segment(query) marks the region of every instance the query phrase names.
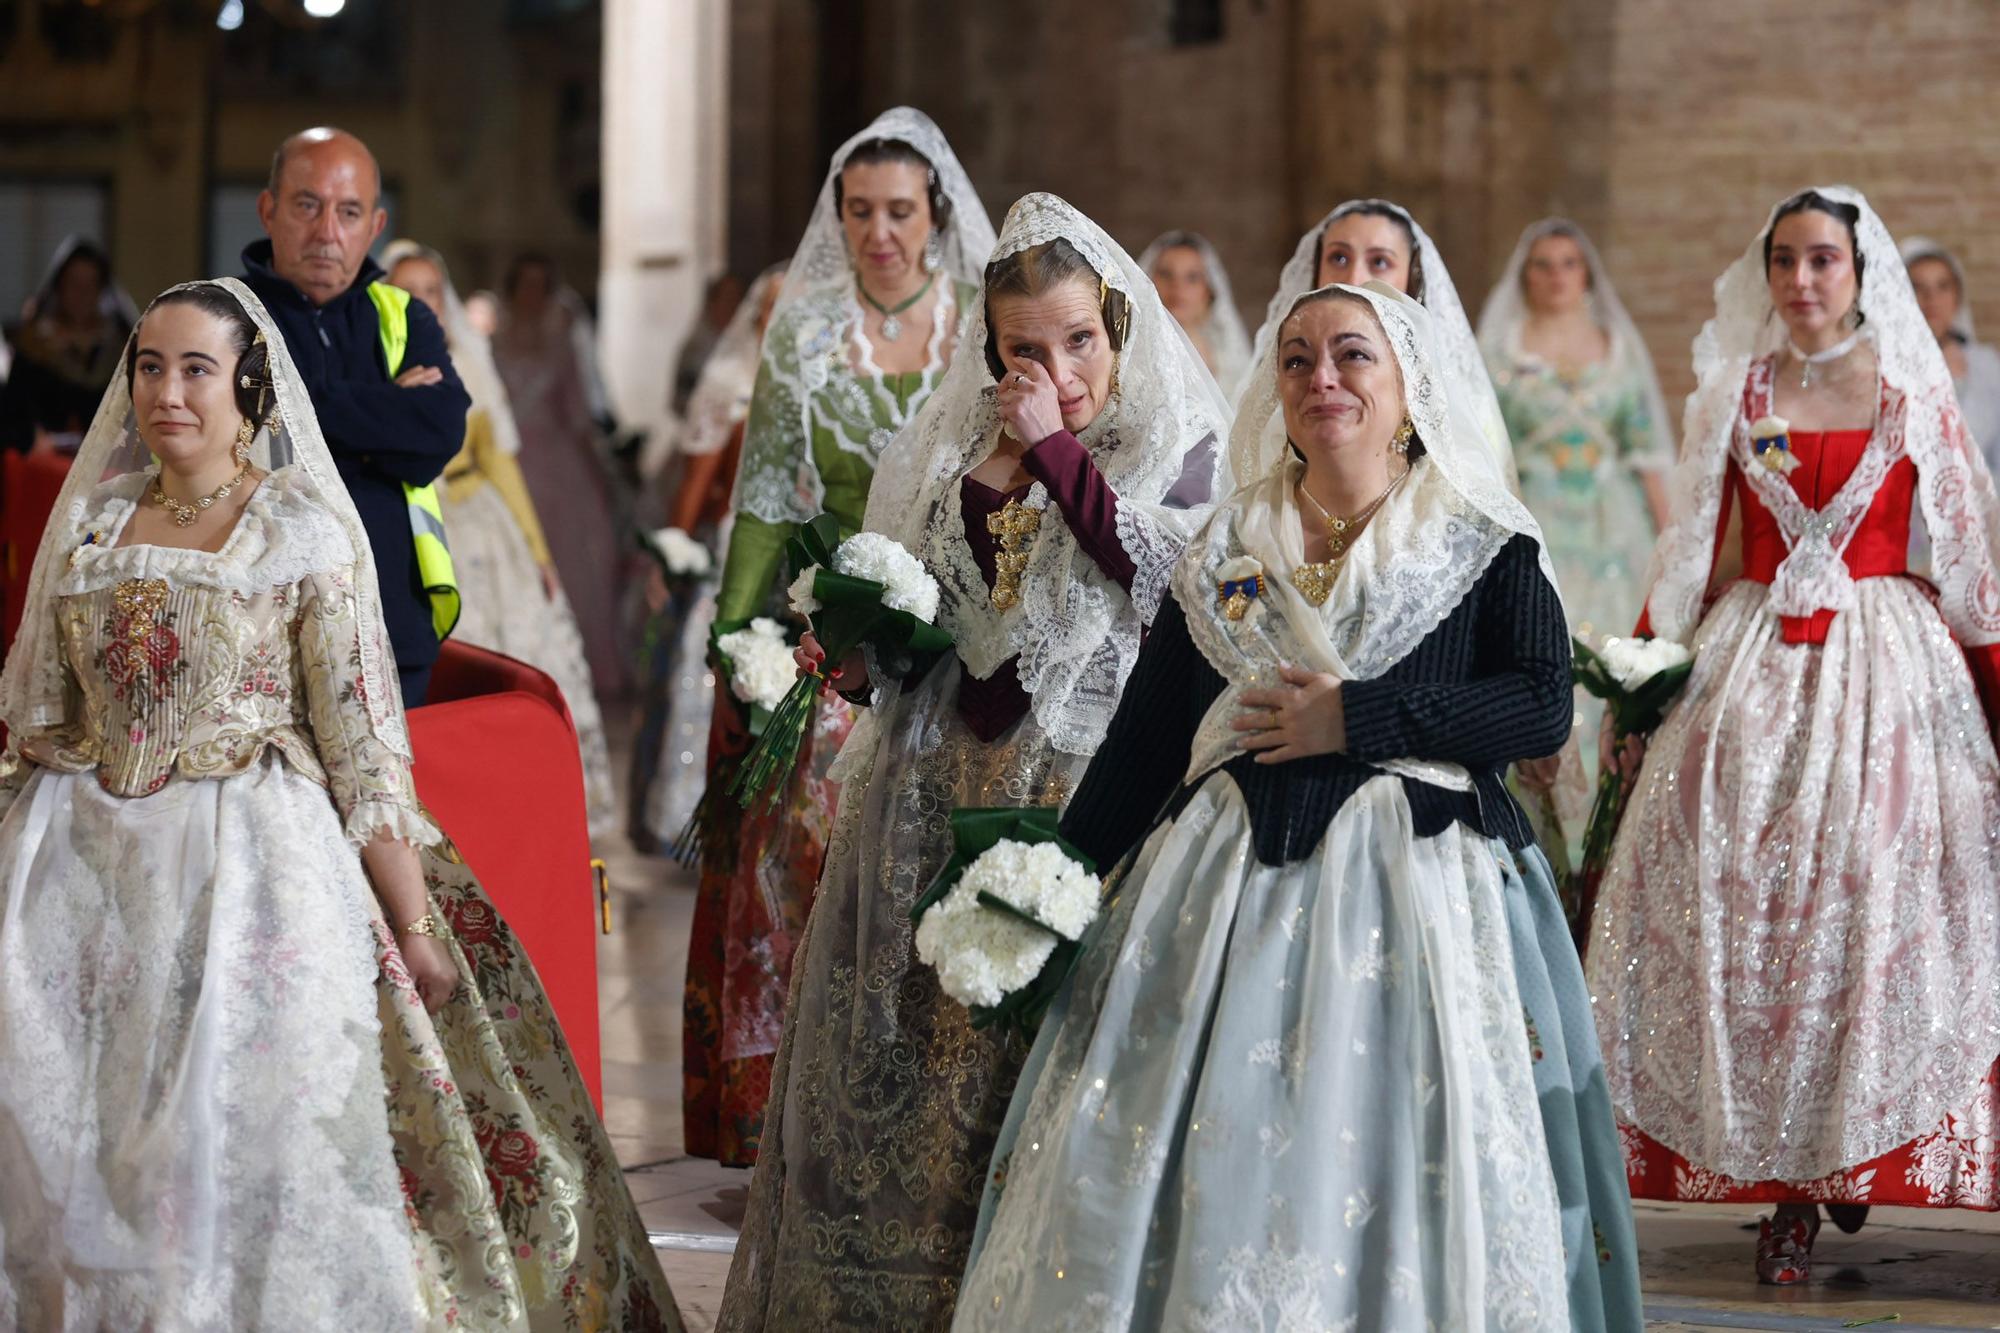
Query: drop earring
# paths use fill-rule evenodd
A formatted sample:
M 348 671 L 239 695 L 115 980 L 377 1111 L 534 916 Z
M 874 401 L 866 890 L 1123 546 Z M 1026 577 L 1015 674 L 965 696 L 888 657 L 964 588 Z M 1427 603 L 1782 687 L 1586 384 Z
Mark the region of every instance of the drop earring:
M 942 248 L 940 234 L 934 229 L 929 235 L 924 247 L 923 264 L 926 272 L 937 272 L 942 262 L 941 252 Z
M 246 416 L 239 427 L 233 452 L 239 466 L 247 467 L 250 460 L 252 446 L 256 432 L 256 426 L 253 420 Z
M 1409 418 L 1405 417 L 1393 437 L 1390 448 L 1399 457 L 1407 458 L 1411 442 L 1414 436 L 1414 427 Z

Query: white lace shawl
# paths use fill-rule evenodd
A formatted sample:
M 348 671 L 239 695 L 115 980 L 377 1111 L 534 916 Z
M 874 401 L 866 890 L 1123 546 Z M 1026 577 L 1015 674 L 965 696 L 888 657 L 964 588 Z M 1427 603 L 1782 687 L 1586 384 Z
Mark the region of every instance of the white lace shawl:
M 1224 267 L 1210 240 L 1195 231 L 1178 230 L 1164 233 L 1147 246 L 1138 258 L 1138 267 L 1151 279 L 1155 264 L 1163 250 L 1184 245 L 1195 250 L 1200 257 L 1212 300 L 1198 332 L 1207 345 L 1213 376 L 1226 397 L 1233 399 L 1250 364 L 1251 342 Z
M 169 290 L 211 285 L 222 288 L 239 303 L 266 341 L 280 427 L 277 433 L 261 429 L 253 443 L 253 464 L 271 472 L 290 466 L 300 478 L 285 489 L 304 488 L 339 530 L 303 527 L 285 539 L 282 571 L 353 567 L 361 682 L 371 727 L 388 749 L 407 761 L 411 756 L 400 692 L 382 610 L 373 548 L 325 443 L 309 397 L 282 336 L 261 301 L 237 279 L 225 278 Z M 83 542 L 101 494 L 119 494 L 117 485 L 102 493 L 99 484 L 118 478 L 120 487 L 143 486 L 129 477 L 151 467 L 151 458 L 136 429 L 128 386 L 122 367 L 109 386 L 51 514 L 36 555 L 18 636 L 0 675 L 0 719 L 15 737 L 65 722 L 65 679 L 56 609 L 72 551 Z
M 880 377 L 864 334 L 853 270 L 835 200 L 835 187 L 848 156 L 860 145 L 879 139 L 906 143 L 930 161 L 938 185 L 953 207 L 949 225 L 936 235 L 935 268 L 942 302 L 955 299 L 955 284 L 978 285 L 994 240 L 989 218 L 966 173 L 935 123 L 914 108 L 898 107 L 887 111 L 836 150 L 801 242 L 787 266 L 762 347 L 753 404 L 734 490 L 735 509 L 773 523 L 807 522 L 821 510 L 824 490 L 811 449 L 812 424 L 850 417 L 852 428 L 834 430 L 837 444 L 874 464 L 901 421 L 888 401 L 821 403 L 824 394 L 882 398 L 887 390 L 870 388 Z M 957 327 L 950 306 L 938 306 L 926 377 L 939 375 Z
M 884 455 L 870 498 L 865 527 L 891 536 L 922 559 L 942 587 L 940 619 L 968 673 L 983 680 L 1013 657 L 1036 720 L 1057 750 L 1078 756 L 1092 754 L 1103 736 L 1185 540 L 1220 487 L 1220 440 L 1227 431 L 1227 405 L 1189 338 L 1161 303 L 1149 277 L 1101 228 L 1056 196 L 1030 193 L 1011 208 L 994 254 L 997 259 L 1062 237 L 1075 247 L 1105 283 L 1128 297 L 1132 324 L 1116 363 L 1114 391 L 1097 417 L 1079 436 L 1104 480 L 1118 496 L 1117 538 L 1137 569 L 1130 596 L 1081 548 L 1038 482 L 1026 502 L 1045 511 L 1014 608 L 1002 614 L 991 606 L 990 590 L 964 537 L 960 495 L 961 478 L 993 450 L 1000 427 L 996 395 L 985 353 L 987 334 L 983 308 L 967 311 L 958 354 L 937 391 Z
M 785 269 L 775 265 L 759 275 L 736 310 L 701 370 L 689 400 L 675 452 L 684 455 L 706 455 L 722 451 L 735 427 L 747 417 L 759 364 L 762 338 L 759 319 L 772 288 L 782 281 Z
M 1217 509 L 1174 569 L 1173 591 L 1186 613 L 1192 639 L 1209 663 L 1236 689 L 1273 677 L 1280 658 L 1347 680 L 1376 678 L 1409 653 L 1455 609 L 1509 539 L 1523 533 L 1538 542 L 1542 572 L 1556 586 L 1555 573 L 1536 521 L 1499 476 L 1479 428 L 1456 396 L 1456 385 L 1441 371 L 1425 307 L 1381 282 L 1328 288 L 1365 298 L 1380 320 L 1401 370 L 1405 407 L 1424 450 L 1407 483 L 1396 490 L 1349 550 L 1325 607 L 1314 607 L 1289 581 L 1304 556 L 1304 536 L 1295 490 L 1303 465 L 1285 438 L 1274 357 L 1252 369 L 1232 432 L 1229 453 L 1236 476 L 1253 478 Z M 1243 556 L 1258 561 L 1264 581 L 1263 615 L 1231 621 L 1218 609 L 1222 565 Z M 1440 783 L 1439 766 L 1397 759 L 1384 767 Z M 1273 318 L 1280 326 L 1304 296 Z
M 1932 543 L 1932 570 L 1942 616 L 1963 645 L 2000 643 L 2000 576 L 1993 559 L 2000 546 L 2000 504 L 1983 458 L 1967 432 L 1941 351 L 1919 309 L 1897 246 L 1862 194 L 1846 186 L 1824 186 L 1818 193 L 1861 210 L 1855 238 L 1864 267 L 1859 302 L 1865 335 L 1873 342 L 1886 405 L 1869 452 L 1882 466 L 1863 465 L 1825 508 L 1784 527 L 1790 553 L 1780 565 L 1768 605 L 1773 615 L 1852 606 L 1854 586 L 1840 556 L 1889 464 L 1907 455 L 1918 467 L 1920 512 Z M 1743 397 L 1755 366 L 1786 344 L 1786 329 L 1771 307 L 1762 244 L 1775 222 L 1768 220 L 1745 252 L 1715 283 L 1716 313 L 1696 338 L 1693 350 L 1697 387 L 1687 400 L 1680 460 L 1674 476 L 1671 519 L 1655 550 L 1647 605 L 1655 634 L 1688 642 L 1701 619 L 1712 571 L 1715 537 L 1730 456 L 1749 447 Z
M 1512 486 L 1517 476 L 1511 442 L 1479 345 L 1441 254 L 1419 223 L 1401 206 L 1381 199 L 1355 199 L 1339 205 L 1303 235 L 1281 271 L 1278 286 L 1253 343 L 1252 370 L 1242 392 L 1267 363 L 1273 363 L 1278 328 L 1300 297 L 1317 288 L 1322 237 L 1332 222 L 1361 209 L 1380 206 L 1394 211 L 1410 228 L 1421 263 L 1423 289 L 1421 303 L 1429 313 L 1437 364 L 1452 383 L 1452 390 L 1489 451 L 1499 474 Z
M 1674 458 L 1674 443 L 1665 403 L 1647 346 L 1621 301 L 1593 243 L 1576 223 L 1552 216 L 1529 225 L 1523 232 L 1499 280 L 1488 297 L 1478 323 L 1478 342 L 1489 369 L 1512 368 L 1532 358 L 1521 347 L 1520 334 L 1529 314 L 1522 277 L 1532 246 L 1546 236 L 1559 234 L 1574 240 L 1583 256 L 1589 273 L 1588 303 L 1593 320 L 1609 339 L 1609 368 L 1621 381 L 1628 378 L 1641 386 L 1651 428 L 1651 444 L 1639 452 L 1639 462 L 1648 467 L 1670 467 Z

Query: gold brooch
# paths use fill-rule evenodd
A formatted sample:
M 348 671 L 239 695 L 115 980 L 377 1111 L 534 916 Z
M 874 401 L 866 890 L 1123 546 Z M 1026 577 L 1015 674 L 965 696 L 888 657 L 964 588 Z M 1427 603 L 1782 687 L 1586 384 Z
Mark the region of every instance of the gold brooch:
M 987 516 L 987 531 L 1000 542 L 995 558 L 996 574 L 989 600 L 995 609 L 1005 611 L 1020 603 L 1019 584 L 1029 562 L 1028 541 L 1039 531 L 1043 511 L 1022 505 L 1018 500 L 1009 499 L 999 512 Z

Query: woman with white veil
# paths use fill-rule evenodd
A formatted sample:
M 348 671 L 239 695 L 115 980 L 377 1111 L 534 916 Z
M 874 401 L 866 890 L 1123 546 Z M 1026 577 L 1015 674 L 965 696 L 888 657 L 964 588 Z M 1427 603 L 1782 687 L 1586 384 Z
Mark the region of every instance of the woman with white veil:
M 1568 649 L 1561 605 L 1534 520 L 1511 495 L 1435 360 L 1427 312 L 1407 296 L 1378 282 L 1310 291 L 1274 313 L 1273 360 L 1253 366 L 1229 441 L 1236 490 L 1184 554 L 1111 727 L 1062 821 L 1061 834 L 1107 870 L 1107 912 L 1044 1021 L 996 1150 L 978 1244 L 953 1325 L 960 1330 L 1048 1328 L 1083 1310 L 1092 1330 L 1246 1328 L 1631 1330 L 1640 1326 L 1636 1257 L 1614 1126 L 1573 947 L 1545 863 L 1501 778 L 1510 761 L 1553 751 L 1569 732 Z
M 1158 236 L 1139 257 L 1139 267 L 1152 278 L 1164 303 L 1190 337 L 1220 387 L 1228 394 L 1234 394 L 1249 363 L 1250 340 L 1219 256 L 1207 238 L 1190 230 L 1173 230 Z
M 866 523 L 917 556 L 941 587 L 939 620 L 955 647 L 894 680 L 859 659 L 831 666 L 834 685 L 871 698 L 834 771 L 844 785 L 828 862 L 799 959 L 763 1145 L 720 1319 L 725 1329 L 932 1329 L 949 1320 L 979 1204 L 987 1160 L 1025 1049 L 1000 1031 L 978 1028 L 913 953 L 912 906 L 953 852 L 952 810 L 972 806 L 1061 806 L 1103 734 L 1195 515 L 1213 493 L 1227 408 L 1200 358 L 1139 267 L 1096 225 L 1055 196 L 1030 194 L 1009 210 L 964 347 L 928 405 L 885 453 Z
M 1252 366 L 1262 367 L 1272 358 L 1278 327 L 1300 295 L 1328 284 L 1379 281 L 1416 299 L 1430 313 L 1438 363 L 1467 411 L 1498 470 L 1512 485 L 1516 477 L 1512 445 L 1472 327 L 1439 250 L 1409 212 L 1394 202 L 1371 198 L 1351 200 L 1339 205 L 1302 236 L 1280 274 L 1277 287 L 1252 346 Z
M 1551 217 L 1526 227 L 1479 320 L 1479 340 L 1514 447 L 1522 498 L 1541 523 L 1561 584 L 1573 634 L 1592 644 L 1629 628 L 1641 603 L 1656 535 L 1666 517 L 1666 478 L 1675 458 L 1670 425 L 1649 354 L 1589 239 L 1575 223 Z M 1579 843 L 1596 777 L 1594 745 L 1576 755 L 1577 769 L 1557 791 L 1564 796 L 1562 842 Z M 1604 704 L 1579 687 L 1575 695 L 1580 735 L 1594 738 Z
M 994 239 L 984 206 L 941 130 L 922 112 L 902 106 L 883 113 L 836 151 L 797 251 L 787 265 L 762 342 L 731 503 L 733 511 L 711 636 L 713 642 L 765 615 L 784 617 L 785 545 L 799 524 L 828 511 L 848 536 L 861 527 L 884 447 L 930 400 L 957 356 L 961 326 Z M 683 1104 L 688 1152 L 745 1167 L 756 1160 L 795 953 L 819 877 L 838 789 L 826 773 L 852 722 L 852 708 L 837 697 L 822 700 L 792 772 L 768 807 L 746 812 L 725 792 L 750 746 L 750 709 L 730 687 L 731 665 L 719 650 L 707 752 L 708 791 L 699 813 L 701 878 L 690 942 L 683 1010 Z
M 8 730 L 0 840 L 0 1326 L 187 1329 L 680 1327 L 673 1303 L 606 1137 L 532 967 L 469 870 L 420 805 L 370 546 L 279 331 L 249 288 L 226 279 L 169 289 L 142 318 L 42 538 L 21 633 L 0 677 L 0 718 Z
M 487 339 L 472 327 L 440 254 L 412 240 L 400 239 L 387 246 L 382 261 L 389 280 L 432 308 L 444 329 L 454 365 L 472 399 L 463 449 L 444 469 L 440 495 L 463 607 L 454 637 L 514 657 L 548 673 L 561 688 L 579 739 L 590 827 L 595 838 L 611 832 L 616 801 L 602 719 L 580 633 L 519 466 L 520 436 Z
M 2000 350 L 1976 338 L 1971 300 L 1963 265 L 1954 253 L 1928 237 L 1910 237 L 1901 244 L 1901 253 L 1920 307 L 1938 342 L 1954 384 L 1966 425 L 1991 470 L 2000 469 Z
M 705 655 L 716 608 L 716 580 L 708 576 L 670 580 L 657 568 L 649 578 L 648 603 L 656 608 L 646 636 L 650 646 L 631 772 L 629 836 L 642 851 L 668 847 L 693 813 L 706 784 L 706 744 L 715 685 Z M 703 364 L 686 409 L 670 465 L 666 525 L 713 551 L 728 546 L 732 495 L 748 413 L 760 363 L 760 350 L 786 267 L 781 263 L 768 267 L 751 286 Z
M 1757 1246 L 1757 1277 L 1781 1285 L 1807 1280 L 1820 1202 L 1850 1231 L 1871 1203 L 1992 1209 L 2000 1205 L 2000 1083 L 2000 771 L 1992 736 L 2000 708 L 2000 503 L 1954 398 L 1950 375 L 1885 226 L 1856 190 L 1826 186 L 1782 200 L 1750 247 L 1716 282 L 1716 312 L 1698 338 L 1670 524 L 1659 543 L 1643 629 L 1694 648 L 1693 676 L 1643 753 L 1588 935 L 1588 968 L 1615 1101 L 1625 1122 L 1631 1187 L 1642 1197 L 1776 1203 Z M 1932 539 L 1933 587 L 1907 575 L 1910 527 L 1919 512 Z

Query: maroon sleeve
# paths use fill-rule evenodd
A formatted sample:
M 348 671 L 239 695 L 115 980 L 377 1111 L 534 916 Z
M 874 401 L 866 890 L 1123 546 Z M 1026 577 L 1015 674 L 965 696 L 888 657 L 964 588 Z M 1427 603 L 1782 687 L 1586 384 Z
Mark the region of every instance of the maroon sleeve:
M 1045 486 L 1077 541 L 1105 573 L 1129 593 L 1137 569 L 1117 538 L 1116 525 L 1118 498 L 1099 473 L 1086 448 L 1068 430 L 1059 430 L 1025 452 L 1022 462 L 1028 472 Z

